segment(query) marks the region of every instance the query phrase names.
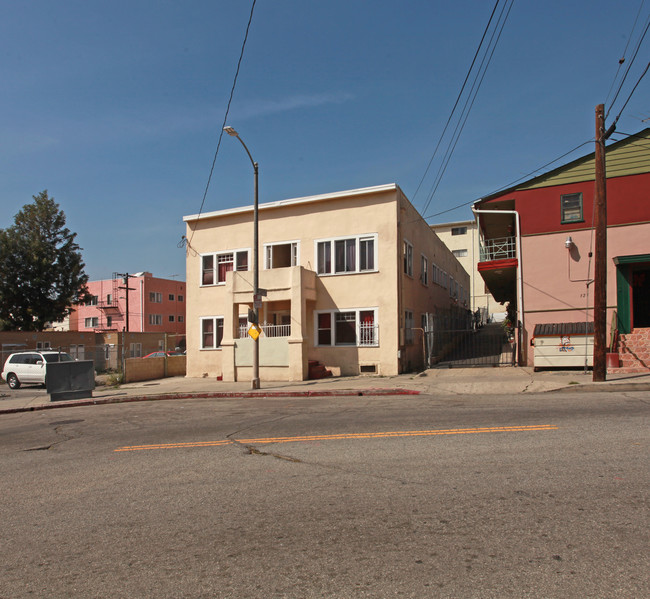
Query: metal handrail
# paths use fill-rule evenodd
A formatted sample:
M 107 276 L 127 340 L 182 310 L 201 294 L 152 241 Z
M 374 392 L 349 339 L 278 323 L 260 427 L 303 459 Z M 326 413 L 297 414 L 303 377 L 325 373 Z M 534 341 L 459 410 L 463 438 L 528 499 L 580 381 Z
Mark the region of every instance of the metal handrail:
M 516 237 L 507 237 L 505 238 L 501 238 L 487 239 L 483 240 L 480 246 L 480 260 L 483 262 L 503 259 L 516 258 Z

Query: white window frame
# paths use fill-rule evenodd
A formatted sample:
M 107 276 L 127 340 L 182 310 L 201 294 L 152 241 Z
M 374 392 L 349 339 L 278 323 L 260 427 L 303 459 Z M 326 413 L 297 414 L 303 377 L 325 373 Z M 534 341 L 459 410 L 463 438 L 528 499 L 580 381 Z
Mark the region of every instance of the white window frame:
M 335 276 L 378 272 L 378 233 L 368 233 L 370 234 L 351 235 L 317 239 L 314 240 L 314 253 L 316 265 L 316 271 L 319 276 Z M 336 270 L 336 242 L 348 241 L 353 239 L 355 246 L 355 263 L 352 269 L 348 270 Z M 366 247 L 367 242 L 372 242 L 372 268 L 361 268 L 361 254 L 362 244 Z M 319 259 L 319 247 L 321 244 L 325 247 L 329 248 L 329 270 L 321 266 Z
M 85 318 L 84 323 L 85 328 L 97 328 L 99 325 L 99 318 L 97 317 L 89 317 Z
M 468 230 L 468 226 L 460 226 L 456 227 L 452 227 L 451 230 L 451 235 L 453 236 L 466 235 Z
M 264 244 L 264 269 L 284 268 L 277 266 L 273 266 L 273 248 L 277 246 L 291 246 L 290 253 L 291 251 L 291 262 L 290 266 L 298 266 L 300 263 L 300 240 L 293 240 L 291 241 L 273 242 Z
M 413 246 L 408 240 L 404 240 L 403 245 L 403 260 L 404 264 L 403 268 L 404 274 L 410 277 L 413 277 Z
M 221 350 L 221 343 L 218 339 L 219 323 L 220 320 L 222 338 L 223 340 L 224 316 L 207 316 L 205 317 L 200 317 L 199 329 L 200 349 L 207 351 Z M 212 345 L 207 345 L 204 344 L 205 339 L 203 325 L 204 321 L 212 321 L 213 325 L 212 336 Z
M 379 347 L 379 334 L 378 311 L 378 307 L 366 307 L 364 308 L 356 308 L 329 310 L 319 310 L 314 312 L 314 343 L 315 347 Z M 337 343 L 336 334 L 336 321 L 337 315 L 347 314 L 354 313 L 355 329 L 355 343 Z M 323 314 L 330 314 L 330 343 L 319 344 L 319 316 Z M 370 342 L 363 342 L 363 338 L 368 339 L 368 334 L 363 332 L 363 324 L 362 326 L 360 315 L 366 312 L 373 312 L 373 322 Z
M 200 287 L 204 287 L 221 286 L 225 285 L 225 280 L 221 281 L 218 280 L 219 270 L 218 266 L 220 257 L 232 256 L 233 271 L 250 271 L 251 253 L 251 248 L 238 248 L 238 249 L 216 252 L 211 252 L 200 254 L 199 267 L 199 275 Z M 211 256 L 213 259 L 212 271 L 213 283 L 204 283 L 204 271 L 203 264 L 205 258 Z M 246 269 L 238 268 L 238 254 L 246 252 Z M 181 300 L 179 295 L 179 302 Z
M 452 254 L 457 258 L 467 257 L 468 255 L 468 249 L 466 248 L 461 248 L 463 249 L 458 249 L 452 250 Z

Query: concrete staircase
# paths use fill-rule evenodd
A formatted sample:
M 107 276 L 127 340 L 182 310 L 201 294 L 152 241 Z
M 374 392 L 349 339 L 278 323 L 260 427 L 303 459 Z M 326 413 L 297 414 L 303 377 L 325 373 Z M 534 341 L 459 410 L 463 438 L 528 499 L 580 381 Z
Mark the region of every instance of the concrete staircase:
M 618 351 L 620 363 L 620 368 L 608 368 L 608 373 L 614 374 L 637 373 L 650 373 L 650 328 L 636 328 L 632 333 L 626 334 L 621 334 L 618 345 Z

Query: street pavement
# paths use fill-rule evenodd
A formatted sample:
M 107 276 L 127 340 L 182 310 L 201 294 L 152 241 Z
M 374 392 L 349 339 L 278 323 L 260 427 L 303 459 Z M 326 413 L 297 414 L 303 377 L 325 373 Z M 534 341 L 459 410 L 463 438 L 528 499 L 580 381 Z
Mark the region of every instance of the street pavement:
M 528 367 L 501 367 L 497 368 L 450 368 L 430 369 L 421 373 L 384 377 L 356 376 L 294 382 L 262 382 L 260 390 L 252 390 L 249 382 L 225 382 L 210 378 L 177 377 L 112 386 L 104 385 L 101 376 L 91 398 L 52 402 L 44 389 L 36 386 L 25 386 L 17 390 L 11 390 L 4 384 L 0 385 L 0 414 L 85 405 L 192 398 L 245 397 L 270 397 L 410 395 L 414 394 L 441 395 L 531 394 L 562 390 L 567 392 L 638 391 L 650 391 L 650 374 L 608 374 L 605 382 L 593 383 L 591 371 L 535 371 Z

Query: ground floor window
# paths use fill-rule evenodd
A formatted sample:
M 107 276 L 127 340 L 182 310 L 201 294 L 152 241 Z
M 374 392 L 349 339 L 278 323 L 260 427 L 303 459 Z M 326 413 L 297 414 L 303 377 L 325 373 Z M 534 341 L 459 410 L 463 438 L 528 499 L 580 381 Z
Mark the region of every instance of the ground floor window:
M 203 317 L 201 320 L 201 349 L 220 349 L 223 336 L 223 331 L 224 321 L 223 317 Z
M 320 311 L 316 313 L 316 346 L 378 346 L 378 328 L 376 314 L 376 308 L 368 309 L 354 309 L 342 311 Z

